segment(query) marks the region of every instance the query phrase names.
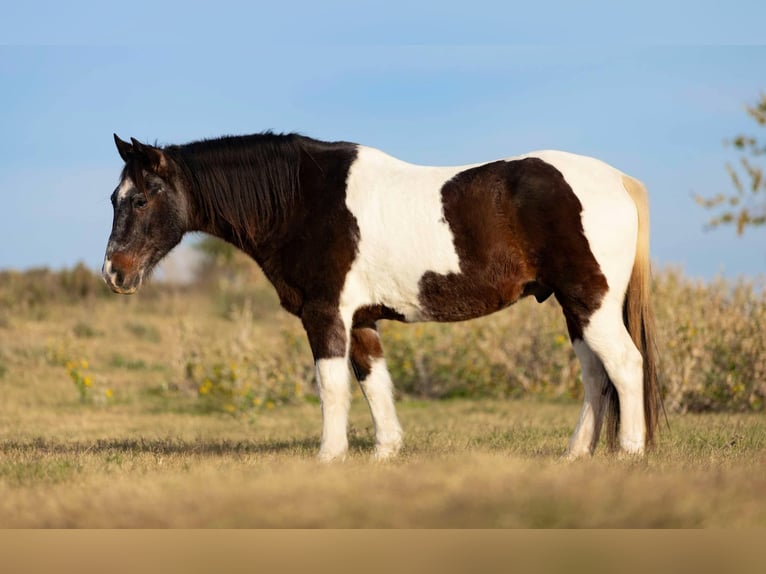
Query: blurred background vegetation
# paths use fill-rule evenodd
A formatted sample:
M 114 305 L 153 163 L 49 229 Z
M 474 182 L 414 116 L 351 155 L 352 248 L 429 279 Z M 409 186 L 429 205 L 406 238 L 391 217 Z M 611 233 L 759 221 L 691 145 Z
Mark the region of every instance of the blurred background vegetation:
M 725 143 L 739 153 L 738 162 L 734 165 L 727 163 L 726 167 L 733 186 L 733 191 L 719 193 L 711 197 L 694 196 L 697 202 L 714 213 L 708 224 L 711 229 L 723 225 L 735 225 L 738 234 L 742 235 L 747 228 L 760 226 L 766 224 L 766 180 L 761 162 L 766 154 L 766 139 L 761 139 L 751 134 L 738 134 Z M 766 94 L 762 94 L 755 104 L 746 106 L 746 111 L 759 128 L 766 128 Z
M 69 270 L 0 271 L 0 377 L 23 379 L 37 367 L 52 369 L 45 375 L 58 378 L 74 400 L 76 391 L 93 403 L 163 401 L 163 408 L 186 409 L 202 412 L 254 413 L 301 401 L 316 401 L 311 354 L 299 321 L 280 309 L 273 289 L 254 263 L 240 253 L 214 239 L 204 238 L 199 244 L 200 257 L 195 279 L 184 285 L 155 280 L 132 298 L 112 295 L 97 275 L 81 265 Z M 580 400 L 582 392 L 579 370 L 558 305 L 553 299 L 539 305 L 530 297 L 506 311 L 465 323 L 406 325 L 388 321 L 380 324 L 387 360 L 400 398 L 431 399 L 539 396 L 551 400 Z M 653 299 L 658 323 L 662 378 L 666 408 L 671 412 L 764 411 L 766 390 L 766 298 L 763 284 L 744 279 L 704 282 L 687 278 L 680 270 L 669 268 L 655 272 Z M 88 371 L 78 370 L 79 387 L 70 388 L 76 375 L 64 367 L 87 362 Z M 90 389 L 81 384 L 86 378 L 94 383 Z

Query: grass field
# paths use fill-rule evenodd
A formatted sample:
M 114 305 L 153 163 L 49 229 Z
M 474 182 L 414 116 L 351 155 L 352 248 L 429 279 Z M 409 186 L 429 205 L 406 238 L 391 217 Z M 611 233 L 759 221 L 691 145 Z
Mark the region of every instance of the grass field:
M 310 357 L 297 321 L 277 309 L 268 289 L 234 313 L 214 297 L 173 292 L 128 298 L 86 298 L 82 302 L 5 306 L 0 323 L 0 527 L 564 527 L 766 527 L 766 422 L 761 409 L 692 414 L 688 408 L 671 408 L 657 450 L 642 460 L 619 458 L 600 449 L 593 458 L 572 463 L 559 460 L 580 412 L 576 365 L 560 339 L 563 325 L 553 309 L 522 303 L 516 311 L 480 322 L 445 327 L 387 326 L 384 331 L 400 393 L 398 409 L 406 433 L 404 453 L 388 464 L 371 462 L 373 439 L 369 414 L 357 389 L 352 407 L 349 456 L 345 464 L 321 465 L 313 459 L 319 447 L 320 410 L 312 390 Z M 512 327 L 537 343 L 537 356 L 522 368 L 513 365 L 512 350 L 490 345 Z M 507 392 L 495 383 L 500 376 L 519 379 Z M 430 363 L 413 351 L 419 342 L 429 351 Z M 701 380 L 710 373 L 692 371 L 677 376 Z M 749 390 L 762 388 L 763 382 L 748 375 Z M 742 324 L 764 315 L 762 303 Z M 687 326 L 666 328 L 691 338 Z M 757 340 L 748 349 L 762 362 Z M 693 345 L 688 356 L 702 360 Z
M 603 454 L 573 464 L 558 460 L 577 415 L 577 406 L 524 401 L 451 401 L 426 403 L 407 401 L 400 404 L 401 419 L 408 432 L 406 450 L 398 461 L 381 464 L 370 461 L 372 437 L 365 407 L 357 401 L 352 413 L 351 452 L 346 463 L 327 466 L 313 460 L 318 447 L 319 409 L 313 405 L 285 407 L 251 421 L 229 416 L 168 413 L 139 414 L 120 408 L 82 413 L 79 409 L 38 409 L 32 414 L 4 409 L 0 474 L 0 524 L 7 527 L 640 527 L 766 527 L 766 425 L 759 415 L 689 415 L 671 418 L 672 432 L 666 432 L 657 452 L 643 460 L 623 460 Z

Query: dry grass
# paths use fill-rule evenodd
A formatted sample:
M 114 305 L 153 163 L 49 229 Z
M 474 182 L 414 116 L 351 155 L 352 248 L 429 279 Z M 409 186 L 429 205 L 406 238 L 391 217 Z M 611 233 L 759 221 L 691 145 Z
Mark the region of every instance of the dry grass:
M 0 335 L 0 525 L 13 527 L 766 527 L 766 428 L 761 401 L 765 382 L 764 297 L 751 285 L 693 284 L 670 272 L 657 281 L 658 316 L 661 320 L 671 431 L 663 430 L 657 451 L 643 460 L 620 460 L 600 451 L 594 458 L 570 464 L 559 460 L 579 413 L 577 371 L 556 306 L 523 302 L 516 309 L 476 322 L 456 325 L 384 326 L 384 337 L 400 394 L 399 411 L 407 435 L 405 453 L 395 462 L 377 465 L 370 460 L 373 439 L 369 414 L 357 390 L 352 410 L 350 456 L 344 464 L 325 466 L 315 462 L 321 415 L 313 395 L 310 356 L 297 321 L 277 309 L 274 293 L 260 285 L 250 293 L 208 295 L 152 292 L 133 298 L 90 296 L 84 302 L 19 300 L 23 289 L 5 290 Z M 424 397 L 461 397 L 439 401 Z M 701 410 L 730 412 L 689 414 Z
M 5 412 L 0 470 L 0 524 L 13 527 L 612 527 L 766 527 L 766 476 L 762 471 L 766 458 L 766 425 L 757 415 L 706 415 L 675 417 L 657 452 L 644 460 L 621 460 L 602 454 L 574 464 L 557 459 L 577 414 L 576 407 L 529 401 L 455 401 L 432 403 L 404 401 L 399 409 L 407 434 L 407 447 L 400 460 L 382 465 L 370 462 L 371 430 L 365 407 L 357 400 L 353 408 L 351 451 L 345 464 L 325 466 L 313 460 L 318 444 L 319 412 L 313 405 L 283 407 L 251 421 L 241 417 L 163 413 L 138 415 L 125 408 L 83 412 L 38 409 L 33 415 Z

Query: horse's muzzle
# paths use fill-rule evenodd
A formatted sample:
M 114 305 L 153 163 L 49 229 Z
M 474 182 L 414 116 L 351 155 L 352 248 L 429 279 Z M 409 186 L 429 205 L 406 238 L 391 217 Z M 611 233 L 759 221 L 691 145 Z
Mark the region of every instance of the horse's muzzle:
M 119 269 L 114 267 L 109 259 L 105 259 L 102 269 L 102 278 L 112 291 L 119 294 L 132 294 L 136 292 L 142 283 L 143 272 L 136 272 L 128 275 Z

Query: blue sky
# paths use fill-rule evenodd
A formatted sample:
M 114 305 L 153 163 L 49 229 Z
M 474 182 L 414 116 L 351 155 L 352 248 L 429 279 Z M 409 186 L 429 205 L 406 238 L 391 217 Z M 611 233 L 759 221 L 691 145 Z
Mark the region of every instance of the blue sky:
M 112 141 L 112 133 L 163 144 L 260 130 L 297 131 L 322 139 L 343 139 L 375 146 L 410 162 L 428 164 L 461 164 L 493 159 L 545 148 L 556 148 L 599 157 L 646 182 L 652 199 L 653 259 L 661 265 L 678 265 L 698 277 L 753 275 L 766 272 L 766 229 L 748 231 L 741 239 L 730 228 L 707 232 L 702 229 L 709 214 L 692 202 L 692 192 L 708 195 L 731 189 L 724 163 L 737 158 L 722 142 L 735 134 L 760 132 L 743 110 L 766 89 L 766 46 L 674 46 L 671 24 L 665 24 L 653 46 L 616 43 L 614 26 L 605 39 L 591 36 L 592 43 L 537 46 L 445 45 L 398 45 L 416 33 L 414 22 L 428 18 L 427 8 L 413 11 L 407 24 L 382 39 L 376 37 L 392 18 L 380 2 L 363 2 L 366 26 L 355 26 L 345 37 L 323 36 L 311 44 L 305 42 L 308 31 L 337 31 L 340 25 L 327 12 L 338 3 L 330 2 L 324 12 L 315 8 L 296 29 L 265 25 L 262 14 L 243 12 L 227 34 L 213 19 L 204 43 L 172 42 L 178 24 L 157 45 L 124 37 L 125 21 L 101 5 L 102 17 L 115 23 L 104 37 L 106 26 L 90 27 L 78 19 L 82 33 L 61 23 L 72 16 L 51 3 L 48 21 L 59 22 L 22 33 L 26 7 L 17 7 L 0 30 L 7 43 L 0 48 L 0 194 L 6 207 L 0 211 L 0 268 L 63 267 L 82 261 L 99 268 L 111 223 L 110 195 L 122 166 Z M 757 31 L 740 13 L 737 36 L 720 36 L 733 15 L 707 20 L 714 42 L 727 43 Z M 244 29 L 244 19 L 269 32 L 247 48 L 229 41 Z M 441 10 L 429 37 L 438 40 L 460 21 L 459 14 Z M 500 33 L 503 18 L 487 15 L 487 35 Z M 469 38 L 477 36 L 477 14 L 464 21 Z M 152 22 L 141 33 L 150 36 L 162 27 Z M 297 30 L 306 32 L 298 44 L 291 41 Z M 203 27 L 204 13 L 188 24 Z M 289 16 L 289 1 L 278 10 Z M 534 12 L 521 21 L 536 20 Z

